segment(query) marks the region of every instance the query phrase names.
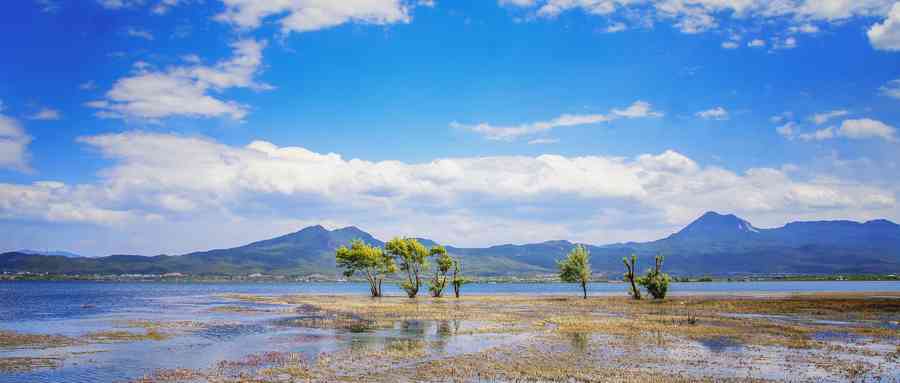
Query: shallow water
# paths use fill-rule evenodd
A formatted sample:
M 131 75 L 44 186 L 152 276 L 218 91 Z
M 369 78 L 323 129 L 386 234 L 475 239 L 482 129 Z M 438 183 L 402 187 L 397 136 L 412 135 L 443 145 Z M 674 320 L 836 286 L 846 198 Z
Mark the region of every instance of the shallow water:
M 478 327 L 483 323 L 459 321 L 397 321 L 392 328 L 370 329 L 340 329 L 301 327 L 289 324 L 292 319 L 314 315 L 299 307 L 235 301 L 220 297 L 226 293 L 270 295 L 291 294 L 367 294 L 367 286 L 358 283 L 253 284 L 98 283 L 93 282 L 0 282 L 0 330 L 28 333 L 55 334 L 77 337 L 88 333 L 107 330 L 144 332 L 131 321 L 145 321 L 180 324 L 174 328 L 163 328 L 162 332 L 172 332 L 177 335 L 165 340 L 82 345 L 45 349 L 0 349 L 0 358 L 17 357 L 61 357 L 64 363 L 57 369 L 42 369 L 20 373 L 0 373 L 0 382 L 111 382 L 135 379 L 160 369 L 184 368 L 207 369 L 224 360 L 238 360 L 249 355 L 270 351 L 296 352 L 314 360 L 319 354 L 351 349 L 385 348 L 399 341 L 413 341 L 425 346 L 425 359 L 477 352 L 491 347 L 518 342 L 529 335 L 493 334 L 468 335 L 464 332 Z M 751 282 L 747 283 L 681 283 L 672 285 L 672 292 L 683 294 L 784 294 L 794 292 L 835 291 L 900 291 L 899 282 Z M 470 294 L 578 294 L 577 288 L 566 284 L 471 284 L 463 292 Z M 696 345 L 703 353 L 726 354 L 744 352 L 741 345 L 722 339 Z M 595 295 L 625 294 L 623 284 L 593 284 L 590 291 Z M 572 337 L 573 345 L 587 345 L 587 338 Z M 820 334 L 821 340 L 840 340 L 836 334 Z M 391 295 L 403 295 L 393 284 L 385 290 Z

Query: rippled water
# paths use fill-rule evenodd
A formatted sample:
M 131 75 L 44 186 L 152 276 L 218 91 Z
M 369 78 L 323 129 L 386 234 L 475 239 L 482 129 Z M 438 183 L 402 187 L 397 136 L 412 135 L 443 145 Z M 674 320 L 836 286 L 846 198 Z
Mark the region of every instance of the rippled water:
M 208 368 L 223 360 L 236 360 L 248 355 L 268 351 L 300 352 L 310 357 L 345 348 L 379 346 L 398 339 L 427 340 L 434 355 L 450 355 L 472 352 L 514 340 L 514 335 L 448 335 L 478 324 L 466 322 L 400 321 L 392 328 L 358 332 L 343 330 L 296 327 L 288 323 L 300 313 L 283 306 L 231 301 L 220 297 L 223 293 L 242 293 L 268 295 L 291 294 L 368 294 L 367 285 L 353 283 L 255 284 L 96 283 L 91 282 L 0 282 L 0 330 L 28 333 L 58 334 L 76 337 L 87 333 L 106 330 L 144 331 L 128 326 L 129 321 L 196 322 L 203 325 L 167 340 L 85 345 L 37 350 L 0 350 L 0 358 L 17 357 L 60 357 L 64 359 L 61 368 L 37 370 L 24 373 L 0 373 L 0 382 L 111 382 L 135 379 L 161 368 Z M 776 293 L 826 291 L 900 291 L 899 282 L 751 282 L 747 283 L 675 283 L 670 290 L 677 294 Z M 474 284 L 465 286 L 464 294 L 580 294 L 577 286 L 562 284 Z M 591 294 L 624 294 L 624 284 L 592 284 Z M 704 345 L 718 351 L 734 349 L 735 345 L 722 342 Z M 224 306 L 253 310 L 250 314 L 216 309 Z M 403 295 L 395 285 L 385 288 L 389 295 Z

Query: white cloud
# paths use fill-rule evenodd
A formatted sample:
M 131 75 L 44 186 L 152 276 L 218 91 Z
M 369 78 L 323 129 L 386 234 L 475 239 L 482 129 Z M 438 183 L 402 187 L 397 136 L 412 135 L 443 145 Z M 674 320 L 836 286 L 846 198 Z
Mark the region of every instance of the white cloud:
M 787 111 L 780 114 L 770 117 L 770 121 L 775 124 L 778 124 L 791 119 L 793 118 L 793 112 Z
M 862 119 L 853 119 L 845 120 L 838 131 L 838 135 L 852 139 L 866 139 L 879 138 L 891 142 L 896 142 L 897 140 L 895 128 L 884 123 L 873 119 L 864 118 Z
M 796 33 L 815 34 L 820 32 L 820 28 L 815 25 L 809 23 L 789 27 L 788 30 L 792 33 Z
M 61 118 L 61 114 L 58 110 L 50 108 L 44 107 L 35 113 L 29 116 L 28 119 L 35 120 L 42 120 L 46 121 L 51 120 L 58 120 Z
M 500 4 L 520 7 L 528 10 L 534 18 L 555 18 L 566 12 L 578 10 L 586 14 L 611 20 L 623 19 L 637 27 L 652 26 L 655 22 L 669 23 L 683 33 L 694 34 L 714 30 L 726 30 L 736 27 L 743 27 L 749 23 L 751 27 L 766 28 L 783 28 L 781 32 L 775 31 L 776 36 L 791 33 L 816 34 L 821 31 L 821 27 L 838 25 L 848 19 L 887 16 L 895 0 L 830 0 L 826 1 L 804 0 L 577 0 L 501 0 Z M 797 46 L 796 38 L 789 37 L 773 41 L 772 45 L 778 49 L 790 49 Z M 876 34 L 885 35 L 877 25 Z
M 614 109 L 608 114 L 565 114 L 551 120 L 510 126 L 500 126 L 484 123 L 469 125 L 454 122 L 450 123 L 451 128 L 468 130 L 482 135 L 491 140 L 510 141 L 525 136 L 548 132 L 556 128 L 595 124 L 612 121 L 621 118 L 651 118 L 664 116 L 661 112 L 654 111 L 649 103 L 642 101 L 637 101 L 625 109 Z
M 815 114 L 810 118 L 815 124 L 820 125 L 825 123 L 836 117 L 842 117 L 848 115 L 850 111 L 844 110 L 835 110 L 827 112 Z
M 97 0 L 98 3 L 103 7 L 107 9 L 112 9 L 114 10 L 139 6 L 144 4 L 146 2 L 143 0 Z
M 36 4 L 40 7 L 41 11 L 45 13 L 54 13 L 58 11 L 61 7 L 57 1 L 49 0 L 36 0 Z
M 219 92 L 231 88 L 248 88 L 256 90 L 268 90 L 270 86 L 254 80 L 262 65 L 262 51 L 267 43 L 250 40 L 242 40 L 232 44 L 234 56 L 213 66 L 195 65 L 169 68 L 164 71 L 151 71 L 146 63 L 136 63 L 137 72 L 130 76 L 119 79 L 107 93 L 105 99 L 88 102 L 88 106 L 99 110 L 97 115 L 104 118 L 158 119 L 174 116 L 199 117 L 211 117 L 228 116 L 236 120 L 242 120 L 247 113 L 247 107 L 236 102 L 223 100 L 211 95 L 210 90 Z
M 340 1 L 326 0 L 222 0 L 225 6 L 225 11 L 216 16 L 217 20 L 229 23 L 242 28 L 258 28 L 265 18 L 275 17 L 280 25 L 283 33 L 315 31 L 353 22 L 362 24 L 385 25 L 399 23 L 408 23 L 411 19 L 409 11 L 414 5 L 398 0 L 344 0 Z
M 783 125 L 776 128 L 776 132 L 780 135 L 785 137 L 789 139 L 793 139 L 796 129 L 797 125 L 793 122 L 788 122 Z
M 27 173 L 32 171 L 29 162 L 30 155 L 28 151 L 28 146 L 32 140 L 18 121 L 10 117 L 0 114 L 0 168 L 13 170 Z M 3 109 L 1 103 L 0 105 L 0 113 Z
M 894 4 L 890 12 L 883 22 L 875 24 L 867 31 L 867 35 L 872 46 L 878 50 L 891 51 L 900 51 L 900 2 Z
M 553 144 L 561 142 L 559 141 L 561 140 L 554 138 L 537 138 L 539 139 L 534 139 L 529 141 L 527 144 L 532 145 Z
M 785 37 L 787 38 L 775 39 L 773 45 L 773 49 L 780 50 L 784 50 L 793 49 L 797 47 L 797 42 L 796 38 L 792 37 Z
M 637 101 L 625 109 L 613 109 L 612 113 L 614 117 L 633 118 L 656 118 L 665 116 L 662 112 L 654 111 L 650 103 L 643 101 Z
M 97 87 L 96 83 L 92 80 L 83 83 L 79 85 L 79 89 L 87 91 L 93 90 L 97 88 Z
M 620 22 L 615 22 L 617 23 L 610 24 L 605 30 L 605 32 L 610 33 L 615 33 L 624 31 L 628 28 L 627 27 L 624 23 Z
M 900 79 L 896 79 L 890 81 L 883 86 L 879 88 L 880 92 L 882 95 L 896 99 L 900 99 Z
M 727 110 L 720 106 L 711 109 L 698 112 L 695 115 L 700 118 L 710 120 L 726 120 L 729 118 L 729 114 Z
M 725 49 L 735 49 L 739 47 L 739 45 L 737 42 L 733 41 L 727 41 L 721 43 L 721 47 Z
M 815 131 L 811 133 L 803 133 L 798 135 L 799 139 L 806 141 L 810 141 L 814 140 L 817 141 L 831 139 L 835 137 L 835 127 L 827 127 L 829 128 L 820 129 Z
M 207 247 L 237 245 L 218 233 L 185 229 L 215 222 L 217 229 L 271 227 L 270 222 L 335 222 L 358 225 L 383 237 L 395 235 L 422 235 L 459 245 L 476 245 L 564 238 L 600 243 L 613 240 L 600 232 L 616 229 L 620 239 L 645 239 L 661 233 L 647 233 L 641 224 L 624 227 L 622 221 L 608 219 L 619 210 L 660 223 L 662 231 L 670 230 L 711 209 L 733 212 L 752 217 L 779 217 L 786 220 L 802 214 L 860 216 L 896 207 L 896 191 L 859 182 L 810 176 L 797 169 L 754 168 L 738 173 L 713 166 L 704 166 L 674 150 L 628 158 L 598 155 L 574 157 L 554 155 L 445 158 L 423 163 L 346 159 L 335 153 L 321 154 L 299 147 L 282 147 L 260 140 L 243 147 L 231 146 L 207 139 L 173 135 L 134 132 L 84 137 L 80 141 L 95 148 L 112 161 L 96 183 L 80 185 L 48 183 L 22 185 L 0 184 L 0 216 L 7 220 L 35 220 L 94 223 L 124 230 L 145 227 L 141 232 L 154 237 L 140 252 L 182 251 L 201 234 Z M 255 239 L 285 231 L 261 233 L 254 229 Z M 168 233 L 162 227 L 182 228 Z
M 862 119 L 850 119 L 846 120 L 838 127 L 830 127 L 816 130 L 810 133 L 804 133 L 797 136 L 801 139 L 807 141 L 814 141 L 826 140 L 836 138 L 842 138 L 858 140 L 869 139 L 882 139 L 889 142 L 897 142 L 896 129 L 882 122 L 872 119 L 864 118 Z
M 760 39 L 755 39 L 748 42 L 747 46 L 750 47 L 762 47 L 766 46 L 766 42 L 764 40 Z
M 152 9 L 153 14 L 161 15 L 166 14 L 170 9 L 175 7 L 181 4 L 190 1 L 188 0 L 160 0 Z
M 126 31 L 127 35 L 131 37 L 135 37 L 143 39 L 150 41 L 154 40 L 154 35 L 150 31 L 143 29 L 133 27 L 129 27 Z

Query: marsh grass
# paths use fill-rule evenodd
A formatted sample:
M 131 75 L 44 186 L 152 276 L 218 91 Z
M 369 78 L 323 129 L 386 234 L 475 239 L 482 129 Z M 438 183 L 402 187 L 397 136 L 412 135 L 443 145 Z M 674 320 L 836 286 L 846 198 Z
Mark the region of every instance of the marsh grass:
M 173 335 L 152 329 L 148 329 L 143 333 L 124 331 L 114 331 L 116 330 L 95 332 L 86 334 L 83 338 L 95 343 L 111 343 L 126 342 L 149 341 L 160 341 L 168 339 Z
M 70 346 L 78 343 L 77 339 L 60 335 L 36 334 L 30 334 L 7 331 L 0 331 L 0 349 L 4 348 L 9 349 L 21 349 L 28 348 L 39 349 Z
M 51 357 L 12 357 L 10 358 L 0 358 L 0 372 L 5 373 L 18 373 L 27 372 L 39 369 L 50 369 L 59 368 L 62 364 L 62 359 Z

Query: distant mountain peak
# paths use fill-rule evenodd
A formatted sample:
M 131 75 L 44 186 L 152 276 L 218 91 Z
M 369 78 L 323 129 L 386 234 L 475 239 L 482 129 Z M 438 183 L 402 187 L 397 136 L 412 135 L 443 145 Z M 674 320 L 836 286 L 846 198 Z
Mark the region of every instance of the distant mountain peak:
M 672 236 L 676 238 L 682 238 L 702 236 L 729 237 L 761 232 L 760 230 L 752 225 L 749 221 L 743 219 L 733 214 L 724 215 L 713 211 L 710 211 L 705 213 L 700 217 Z

